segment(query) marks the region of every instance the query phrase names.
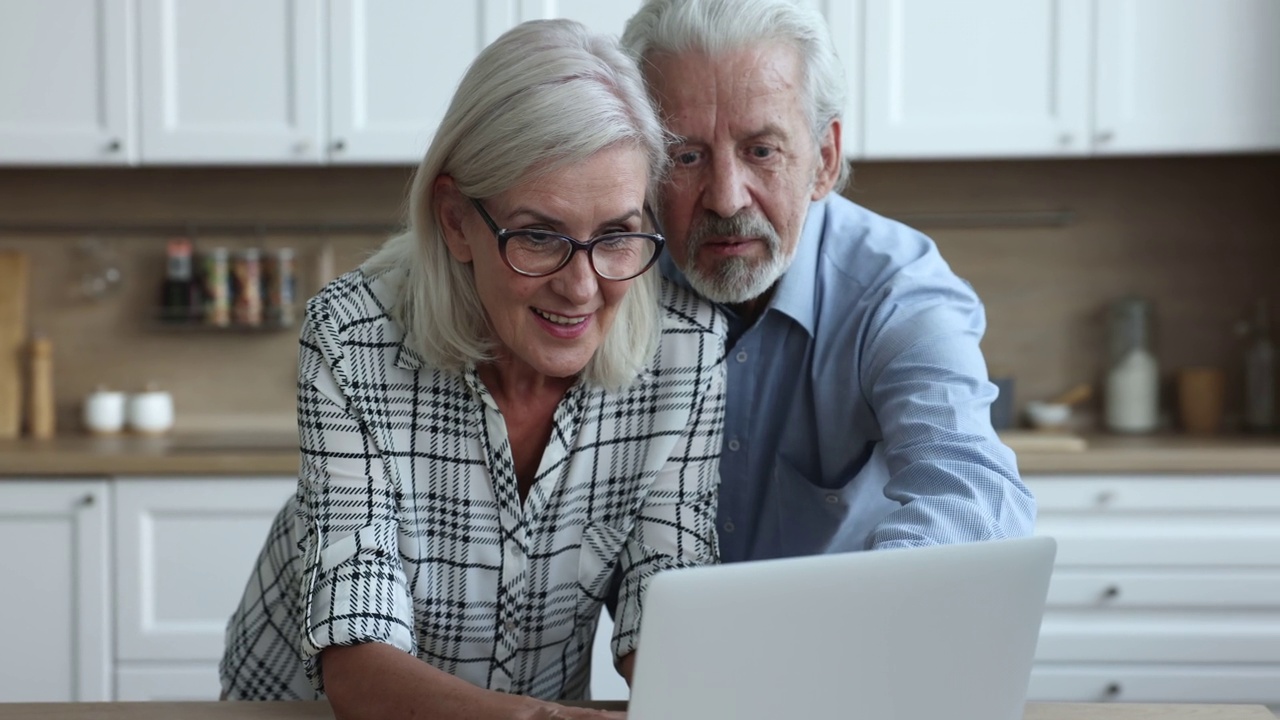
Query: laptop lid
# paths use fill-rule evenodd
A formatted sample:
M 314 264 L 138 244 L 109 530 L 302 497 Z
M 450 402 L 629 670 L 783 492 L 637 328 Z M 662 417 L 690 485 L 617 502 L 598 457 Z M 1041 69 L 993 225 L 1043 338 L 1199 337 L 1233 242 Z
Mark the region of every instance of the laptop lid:
M 965 544 L 760 561 L 668 571 L 654 577 L 647 593 L 628 713 L 629 720 L 776 720 L 780 718 L 866 718 L 874 720 L 1020 720 L 1057 544 L 1050 538 L 1036 537 Z

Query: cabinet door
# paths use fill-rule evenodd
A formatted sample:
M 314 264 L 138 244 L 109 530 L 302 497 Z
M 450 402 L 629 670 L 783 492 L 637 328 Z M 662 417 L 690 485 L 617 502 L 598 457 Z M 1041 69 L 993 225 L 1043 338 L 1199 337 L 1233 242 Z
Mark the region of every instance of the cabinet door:
M 580 22 L 595 31 L 620 36 L 627 21 L 642 4 L 642 0 L 611 0 L 605 3 L 598 0 L 518 0 L 518 14 L 515 20 L 521 22 L 532 19 L 547 18 L 569 18 Z
M 983 0 L 960 3 L 944 0 L 866 0 L 864 146 L 867 158 L 985 157 L 1082 155 L 1087 147 L 1091 5 L 1088 0 Z
M 273 518 L 297 484 L 293 478 L 203 478 L 118 480 L 116 485 L 117 659 L 124 661 L 190 660 L 217 661 L 223 652 L 226 622 L 237 605 Z
M 130 5 L 128 0 L 42 0 L 38 2 L 9 2 L 0 4 L 0 124 L 0 164 L 124 164 L 132 158 L 130 56 Z
M 4 619 L 3 640 L 0 644 L 0 702 L 111 701 L 108 522 L 109 496 L 106 483 L 50 479 L 38 481 L 1 481 L 0 490 L 0 576 L 5 583 L 0 595 L 0 618 Z
M 116 691 L 116 700 L 122 702 L 205 702 L 218 700 L 221 693 L 221 687 L 217 661 L 186 663 L 121 663 L 117 670 Z
M 415 164 L 420 161 L 465 71 L 492 31 L 496 30 L 493 3 L 441 3 L 416 0 L 333 0 L 329 25 L 331 129 L 328 156 L 333 163 L 396 163 Z
M 322 0 L 139 0 L 141 159 L 149 164 L 315 163 L 320 160 Z
M 1100 153 L 1204 152 L 1280 149 L 1280 1 L 1266 0 L 1109 0 L 1098 3 L 1096 85 L 1096 150 Z

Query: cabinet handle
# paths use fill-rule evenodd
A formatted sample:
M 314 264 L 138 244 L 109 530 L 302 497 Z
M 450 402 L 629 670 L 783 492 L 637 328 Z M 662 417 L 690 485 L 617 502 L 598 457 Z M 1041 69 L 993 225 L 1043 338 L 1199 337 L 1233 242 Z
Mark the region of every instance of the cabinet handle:
M 1105 600 L 1112 600 L 1117 599 L 1120 595 L 1120 588 L 1114 584 L 1105 588 L 1102 594 L 1102 598 Z
M 78 502 L 79 507 L 92 507 L 96 502 L 96 496 L 92 493 L 86 493 Z
M 1112 682 L 1107 685 L 1104 690 L 1104 697 L 1110 699 L 1118 698 L 1122 692 L 1122 687 L 1120 683 L 1116 682 Z
M 122 148 L 122 142 L 118 139 L 111 139 L 106 145 L 106 151 L 112 153 L 119 152 Z
M 1114 138 L 1114 133 L 1108 130 L 1098 131 L 1095 137 L 1096 142 L 1103 144 L 1111 142 Z
M 340 139 L 335 139 L 332 144 L 332 150 L 339 152 L 344 151 L 346 147 L 344 140 Z
M 1068 147 L 1073 144 L 1074 138 L 1071 133 L 1062 133 L 1059 137 L 1059 142 L 1060 146 L 1064 147 Z
M 1110 504 L 1115 498 L 1114 492 L 1110 491 L 1102 491 L 1097 494 L 1096 503 L 1101 506 Z
M 306 140 L 299 140 L 294 145 L 294 152 L 299 155 L 308 153 L 311 144 Z

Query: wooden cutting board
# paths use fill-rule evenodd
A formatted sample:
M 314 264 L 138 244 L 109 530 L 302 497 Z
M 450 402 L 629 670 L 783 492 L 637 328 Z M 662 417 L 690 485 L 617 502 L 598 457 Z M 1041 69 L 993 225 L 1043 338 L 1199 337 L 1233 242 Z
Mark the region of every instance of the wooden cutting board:
M 1016 453 L 1065 452 L 1080 452 L 1087 449 L 1087 442 L 1083 437 L 1067 432 L 1041 431 L 1035 430 L 1010 430 L 998 432 L 999 438 L 1011 449 Z
M 23 400 L 23 352 L 28 335 L 27 326 L 28 260 L 24 254 L 10 251 L 0 251 L 0 439 L 13 439 L 19 436 L 21 429 L 21 411 Z

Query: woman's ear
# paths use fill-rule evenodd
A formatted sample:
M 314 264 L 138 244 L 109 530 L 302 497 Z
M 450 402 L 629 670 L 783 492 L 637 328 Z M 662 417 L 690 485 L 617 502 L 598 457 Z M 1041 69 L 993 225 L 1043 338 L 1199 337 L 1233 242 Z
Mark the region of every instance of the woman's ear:
M 439 175 L 433 183 L 433 194 L 434 210 L 439 222 L 446 245 L 454 259 L 462 263 L 472 262 L 472 252 L 463 229 L 463 219 L 470 203 L 458 189 L 452 177 L 447 175 Z

